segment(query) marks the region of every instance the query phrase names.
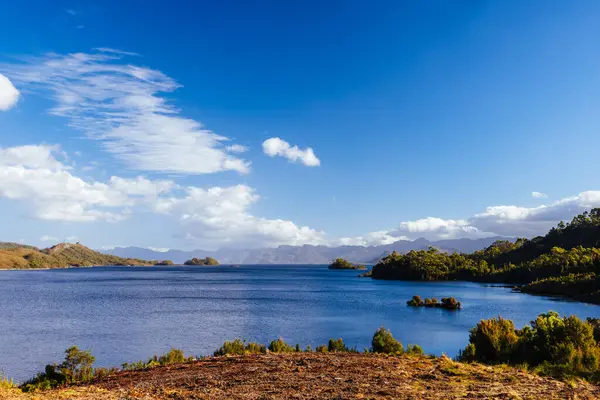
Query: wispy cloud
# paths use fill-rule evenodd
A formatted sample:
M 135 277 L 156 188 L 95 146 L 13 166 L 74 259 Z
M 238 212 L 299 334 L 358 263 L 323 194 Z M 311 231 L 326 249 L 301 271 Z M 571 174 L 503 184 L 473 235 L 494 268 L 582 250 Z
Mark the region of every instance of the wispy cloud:
M 245 173 L 249 173 L 250 163 L 233 155 L 242 149 L 231 144 L 229 139 L 204 128 L 200 122 L 181 116 L 180 111 L 160 94 L 176 91 L 181 86 L 162 72 L 145 67 L 124 63 L 124 57 L 136 54 L 108 48 L 99 48 L 92 54 L 78 53 L 63 55 L 51 53 L 40 57 L 26 57 L 20 63 L 2 64 L 0 70 L 7 74 L 13 81 L 42 94 L 49 94 L 56 105 L 50 110 L 51 114 L 67 118 L 69 126 L 84 133 L 88 138 L 100 141 L 104 149 L 112 154 L 133 170 L 181 174 L 204 174 L 230 170 Z
M 11 108 L 15 106 L 18 101 L 20 96 L 20 92 L 16 89 L 10 80 L 5 76 L 0 73 L 0 111 L 6 111 Z
M 320 165 L 320 161 L 316 156 L 312 148 L 300 149 L 297 145 L 292 146 L 287 142 L 277 137 L 271 138 L 264 141 L 262 145 L 264 153 L 271 157 L 281 156 L 287 159 L 291 162 L 299 162 L 307 166 L 311 166 L 312 167 Z
M 68 8 L 64 10 L 66 13 L 72 16 L 75 16 L 79 14 L 79 12 L 73 9 L 69 8 Z
M 531 194 L 533 198 L 542 199 L 542 198 L 546 198 L 548 197 L 547 194 L 541 192 L 533 191 Z

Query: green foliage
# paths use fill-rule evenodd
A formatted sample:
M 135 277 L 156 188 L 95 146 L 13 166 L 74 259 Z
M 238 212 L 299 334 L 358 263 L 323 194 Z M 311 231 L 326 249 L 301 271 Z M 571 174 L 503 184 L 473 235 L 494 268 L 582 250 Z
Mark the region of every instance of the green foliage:
M 385 329 L 384 327 L 380 327 L 373 336 L 372 341 L 372 351 L 376 353 L 398 354 L 403 352 L 403 347 L 401 343 L 395 339 L 390 331 Z
M 351 351 L 344 343 L 342 338 L 340 338 L 336 340 L 332 339 L 329 340 L 327 348 L 329 352 L 349 352 Z
M 5 377 L 4 371 L 0 369 L 0 388 L 6 389 L 10 389 L 18 387 L 14 384 L 14 383 L 13 379 L 6 376 Z
M 316 347 L 316 352 L 321 353 L 327 353 L 328 351 L 328 347 L 324 345 L 320 345 Z
M 288 353 L 295 352 L 295 348 L 289 345 L 281 338 L 279 338 L 279 339 L 271 341 L 268 347 L 269 351 L 276 353 Z
M 76 346 L 71 346 L 65 352 L 65 359 L 61 364 L 57 364 L 46 365 L 44 373 L 39 373 L 32 379 L 24 383 L 21 387 L 23 391 L 32 391 L 49 389 L 60 385 L 86 381 L 92 379 L 94 375 L 94 370 L 92 366 L 95 359 L 88 350 L 81 350 Z
M 561 317 L 555 312 L 551 312 L 540 314 L 530 325 L 520 330 L 516 330 L 512 321 L 503 319 L 499 317 L 481 321 L 470 333 L 470 343 L 459 355 L 459 360 L 492 363 L 528 364 L 538 373 L 559 377 L 578 376 L 591 379 L 597 373 L 600 361 L 600 347 L 594 335 L 597 326 L 595 320 L 582 321 L 575 316 Z
M 412 355 L 416 355 L 420 356 L 424 354 L 424 350 L 418 345 L 410 345 L 410 343 L 407 347 L 406 354 Z
M 497 362 L 509 362 L 513 356 L 517 347 L 519 339 L 512 321 L 499 317 L 480 321 L 477 326 L 470 330 L 469 342 L 474 346 L 468 348 L 462 353 L 460 359 L 464 361 Z
M 168 352 L 163 354 L 159 356 L 155 355 L 146 361 L 138 361 L 130 363 L 126 363 L 122 364 L 122 370 L 132 370 L 145 369 L 163 365 L 167 365 L 189 361 L 193 360 L 193 357 L 186 358 L 183 351 L 175 348 L 171 348 Z
M 155 265 L 162 266 L 171 266 L 175 264 L 170 260 L 163 260 L 161 261 L 157 261 L 156 260 Z
M 253 342 L 247 343 L 240 339 L 236 339 L 231 342 L 227 341 L 217 350 L 214 353 L 215 356 L 232 355 L 259 354 L 266 353 L 266 346 Z
M 351 263 L 346 260 L 342 258 L 338 258 L 332 262 L 328 267 L 330 269 L 341 269 L 362 270 L 366 270 L 366 267 L 363 265 L 358 265 Z
M 600 207 L 574 217 L 571 223 L 560 223 L 543 237 L 538 237 L 531 240 L 520 238 L 514 242 L 506 241 L 497 241 L 485 249 L 469 254 L 443 253 L 432 247 L 427 250 L 414 250 L 404 254 L 393 252 L 381 260 L 371 271 L 371 277 L 378 279 L 421 280 L 463 280 L 525 284 L 521 290 L 528 293 L 563 295 L 587 302 L 600 303 Z

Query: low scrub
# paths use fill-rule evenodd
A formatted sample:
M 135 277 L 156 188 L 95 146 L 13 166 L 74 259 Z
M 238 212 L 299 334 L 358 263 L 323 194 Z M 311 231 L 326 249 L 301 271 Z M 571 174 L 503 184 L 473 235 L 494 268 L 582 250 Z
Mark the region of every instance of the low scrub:
M 375 333 L 372 339 L 372 344 L 371 351 L 375 353 L 396 354 L 403 354 L 403 348 L 402 343 L 396 340 L 393 336 L 391 332 L 383 327 L 380 327 Z
M 266 346 L 253 342 L 247 343 L 238 338 L 233 341 L 226 341 L 219 349 L 214 352 L 214 356 L 234 355 L 257 354 L 261 354 L 266 353 Z
M 457 356 L 460 361 L 474 361 L 493 364 L 498 363 L 506 363 L 514 365 L 527 365 L 540 374 L 566 378 L 571 377 L 580 377 L 598 381 L 598 368 L 600 364 L 600 347 L 598 342 L 599 328 L 596 320 L 581 321 L 577 316 L 560 317 L 558 313 L 552 311 L 539 315 L 531 324 L 521 329 L 515 329 L 513 322 L 499 317 L 488 320 L 483 320 L 470 331 L 469 345 Z
M 173 348 L 166 353 L 159 356 L 155 355 L 146 361 L 139 361 L 131 363 L 126 363 L 122 364 L 122 370 L 131 370 L 144 369 L 163 365 L 167 365 L 189 361 L 194 360 L 194 357 L 185 357 L 184 352 L 179 349 Z

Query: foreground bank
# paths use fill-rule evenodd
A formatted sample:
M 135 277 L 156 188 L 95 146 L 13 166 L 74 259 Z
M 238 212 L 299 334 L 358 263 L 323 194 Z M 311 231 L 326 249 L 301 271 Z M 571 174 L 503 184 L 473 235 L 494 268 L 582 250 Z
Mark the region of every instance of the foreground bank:
M 31 394 L 14 390 L 0 389 L 0 398 L 15 400 L 85 399 L 96 400 L 137 399 L 284 399 L 296 398 L 307 399 L 354 399 L 358 398 L 431 399 L 493 398 L 512 399 L 595 399 L 600 397 L 600 387 L 581 381 L 567 383 L 504 366 L 488 366 L 455 362 L 445 357 L 435 358 L 412 355 L 392 356 L 377 354 L 333 353 L 297 353 L 248 355 L 231 357 L 213 357 L 202 360 L 132 371 L 122 371 L 85 384 Z

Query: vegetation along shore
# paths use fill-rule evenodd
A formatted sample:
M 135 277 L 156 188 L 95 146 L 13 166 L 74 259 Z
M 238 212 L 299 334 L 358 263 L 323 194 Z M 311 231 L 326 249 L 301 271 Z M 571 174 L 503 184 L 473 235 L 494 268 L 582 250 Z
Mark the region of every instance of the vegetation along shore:
M 144 361 L 123 364 L 120 368 L 94 368 L 95 357 L 90 352 L 73 346 L 66 350 L 62 363 L 48 365 L 41 373 L 18 386 L 6 378 L 0 379 L 0 399 L 111 399 L 134 398 L 145 399 L 172 398 L 176 399 L 321 398 L 385 398 L 454 399 L 463 398 L 548 399 L 592 399 L 600 397 L 599 375 L 600 349 L 600 321 L 593 319 L 583 321 L 576 317 L 563 317 L 551 312 L 539 316 L 528 326 L 517 330 L 511 321 L 499 318 L 482 321 L 470 331 L 469 345 L 455 358 L 428 356 L 416 345 L 403 346 L 386 328 L 379 328 L 372 337 L 371 347 L 362 352 L 347 346 L 340 337 L 313 349 L 289 344 L 280 338 L 265 344 L 235 340 L 226 342 L 209 357 L 191 357 L 176 349 Z
M 444 280 L 460 280 L 520 285 L 519 290 L 525 293 L 563 296 L 590 303 L 600 304 L 600 207 L 578 215 L 569 223 L 561 222 L 544 236 L 528 239 L 521 238 L 514 241 L 498 241 L 485 249 L 468 254 L 454 253 L 450 254 L 441 252 L 434 248 L 401 254 L 394 252 L 386 256 L 365 275 L 377 279 L 435 281 Z

